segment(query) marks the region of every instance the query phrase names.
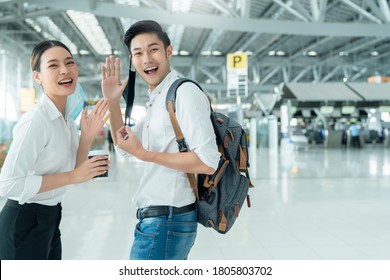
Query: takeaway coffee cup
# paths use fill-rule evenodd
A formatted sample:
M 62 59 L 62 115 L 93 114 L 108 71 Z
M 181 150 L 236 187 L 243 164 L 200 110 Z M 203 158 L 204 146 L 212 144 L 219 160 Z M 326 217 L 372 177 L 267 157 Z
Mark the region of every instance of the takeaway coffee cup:
M 93 150 L 91 151 L 90 151 L 88 155 L 88 159 L 89 159 L 95 156 L 99 156 L 104 155 L 102 156 L 107 156 L 108 159 L 109 153 L 107 151 L 103 150 Z M 108 169 L 105 173 L 94 177 L 95 178 L 103 178 L 108 177 Z

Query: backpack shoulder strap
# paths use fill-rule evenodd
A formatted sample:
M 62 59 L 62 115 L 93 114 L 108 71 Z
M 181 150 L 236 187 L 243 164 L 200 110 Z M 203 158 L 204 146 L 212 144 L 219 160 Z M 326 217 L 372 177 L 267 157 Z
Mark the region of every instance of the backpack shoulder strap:
M 166 106 L 167 110 L 169 110 L 168 106 L 168 102 L 171 101 L 172 101 L 173 105 L 173 111 L 176 112 L 176 105 L 175 105 L 177 90 L 179 87 L 181 85 L 186 82 L 190 82 L 194 84 L 202 91 L 203 91 L 200 85 L 194 81 L 190 79 L 186 78 L 180 78 L 176 80 L 172 83 L 172 84 L 168 90 L 166 98 Z
M 166 98 L 166 107 L 169 113 L 172 125 L 176 136 L 176 140 L 178 144 L 178 147 L 180 152 L 184 152 L 188 151 L 188 147 L 186 143 L 175 114 L 176 110 L 176 100 L 177 90 L 179 86 L 186 82 L 191 82 L 195 84 L 202 90 L 200 86 L 195 82 L 189 79 L 185 78 L 180 78 L 176 80 L 175 80 L 171 86 L 169 87 Z
M 178 144 L 179 152 L 188 152 L 188 146 L 185 141 L 183 134 L 181 130 L 175 114 L 176 109 L 175 107 L 176 95 L 178 87 L 182 84 L 186 82 L 191 82 L 195 84 L 202 90 L 202 88 L 195 82 L 189 79 L 183 78 L 179 78 L 172 84 L 168 90 L 166 98 L 166 105 L 176 137 L 176 140 Z M 191 187 L 194 191 L 197 200 L 199 200 L 199 196 L 195 178 L 194 174 L 188 173 L 187 172 L 187 176 L 189 180 Z

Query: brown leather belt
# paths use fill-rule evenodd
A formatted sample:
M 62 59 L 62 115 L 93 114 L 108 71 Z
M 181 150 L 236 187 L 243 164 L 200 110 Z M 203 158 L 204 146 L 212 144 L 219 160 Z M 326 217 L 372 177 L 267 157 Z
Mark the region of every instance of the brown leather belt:
M 138 209 L 137 212 L 137 218 L 139 219 L 143 219 L 153 217 L 164 216 L 168 216 L 171 210 L 173 215 L 181 214 L 193 211 L 196 209 L 195 203 L 181 207 L 165 206 L 152 206 Z

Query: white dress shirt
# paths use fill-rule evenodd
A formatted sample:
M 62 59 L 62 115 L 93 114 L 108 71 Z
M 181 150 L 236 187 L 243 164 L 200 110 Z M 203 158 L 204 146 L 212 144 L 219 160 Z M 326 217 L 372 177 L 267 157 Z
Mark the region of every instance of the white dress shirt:
M 52 101 L 46 94 L 42 94 L 39 102 L 31 109 L 23 115 L 13 129 L 13 140 L 0 174 L 0 196 L 7 197 L 13 200 L 19 201 L 20 204 L 29 203 L 37 203 L 50 206 L 55 205 L 61 202 L 65 191 L 65 187 L 58 188 L 47 192 L 38 193 L 42 182 L 42 176 L 70 171 L 74 169 L 75 165 L 78 146 L 78 134 L 74 120 L 70 116 L 65 120 Z
M 218 165 L 220 154 L 217 147 L 215 135 L 210 118 L 210 107 L 209 102 L 205 94 L 193 83 L 185 83 L 178 88 L 176 100 L 176 116 L 190 151 L 195 152 L 203 163 L 210 167 L 216 169 Z M 195 196 L 190 186 L 186 173 L 165 167 L 161 165 L 145 161 L 144 172 L 140 181 L 140 185 L 133 198 L 133 200 L 139 208 L 155 205 L 166 205 L 180 207 L 193 203 L 195 200 Z M 179 77 L 175 71 L 171 71 L 167 76 L 149 95 L 150 99 L 148 105 L 146 116 L 132 128 L 145 149 L 156 152 L 167 153 L 178 153 L 178 148 L 174 131 L 171 122 L 165 103 L 167 93 L 169 86 Z M 117 147 L 119 153 L 124 153 Z

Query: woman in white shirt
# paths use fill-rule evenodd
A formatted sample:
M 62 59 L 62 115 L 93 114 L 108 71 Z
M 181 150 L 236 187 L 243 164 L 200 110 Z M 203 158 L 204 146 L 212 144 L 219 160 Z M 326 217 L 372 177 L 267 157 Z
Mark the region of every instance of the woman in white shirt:
M 20 118 L 13 131 L 13 141 L 1 171 L 0 178 L 0 196 L 9 198 L 0 214 L 0 259 L 61 259 L 62 252 L 59 226 L 61 218 L 61 203 L 65 190 L 64 186 L 84 182 L 107 171 L 109 162 L 106 156 L 98 156 L 88 159 L 88 153 L 94 137 L 101 129 L 109 117 L 107 100 L 100 100 L 88 116 L 86 107 L 82 112 L 80 124 L 81 134 L 79 139 L 74 119 L 66 110 L 67 97 L 74 93 L 78 77 L 78 68 L 69 49 L 60 42 L 51 40 L 39 43 L 32 52 L 30 62 L 35 82 L 41 85 L 44 93 L 38 103 Z

